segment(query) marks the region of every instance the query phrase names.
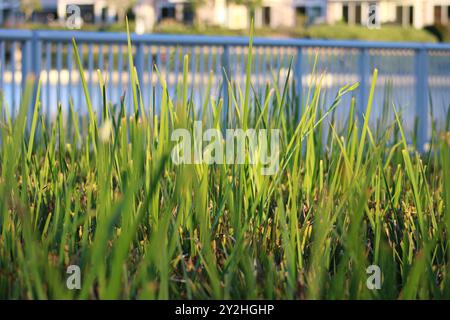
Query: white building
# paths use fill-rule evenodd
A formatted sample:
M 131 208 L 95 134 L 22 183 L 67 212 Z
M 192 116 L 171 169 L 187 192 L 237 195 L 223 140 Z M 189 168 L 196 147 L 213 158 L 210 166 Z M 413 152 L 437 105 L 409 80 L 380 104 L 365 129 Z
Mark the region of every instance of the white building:
M 191 23 L 195 20 L 204 25 L 217 26 L 232 29 L 243 29 L 249 27 L 251 14 L 250 9 L 244 5 L 235 3 L 227 0 L 208 0 L 203 4 L 194 10 L 188 0 L 139 0 L 134 9 L 136 16 L 139 29 L 145 24 L 148 25 L 150 21 L 159 22 L 165 19 L 172 19 L 180 22 Z M 255 26 L 260 27 L 264 26 L 273 28 L 284 27 L 290 27 L 295 25 L 295 10 L 292 5 L 292 0 L 263 0 L 261 4 L 254 9 L 254 14 Z
M 33 13 L 32 20 L 40 22 L 46 22 L 54 20 L 62 21 L 69 15 L 68 8 L 71 5 L 76 5 L 80 10 L 81 18 L 82 16 L 84 22 L 89 23 L 95 23 L 112 22 L 116 20 L 116 11 L 113 6 L 111 6 L 108 0 L 40 0 L 40 8 Z M 14 1 L 18 4 L 20 1 Z M 19 10 L 19 4 L 16 10 Z
M 114 21 L 115 12 L 114 8 L 108 6 L 107 0 L 47 0 L 49 2 L 56 2 L 56 4 L 58 19 L 62 20 L 66 17 L 67 13 L 67 9 L 69 5 L 74 5 L 78 6 L 81 10 L 81 15 L 84 21 L 88 23 L 93 23 L 110 22 Z
M 257 8 L 255 12 L 255 17 L 254 21 L 256 27 L 264 26 L 273 28 L 286 27 L 293 27 L 296 23 L 296 17 L 295 10 L 292 0 L 263 0 L 261 7 Z
M 369 18 L 369 6 L 376 6 L 376 15 L 380 24 L 394 24 L 419 28 L 435 24 L 450 24 L 450 0 L 263 0 L 252 10 L 244 5 L 228 0 L 204 0 L 202 5 L 194 9 L 190 0 L 136 0 L 133 10 L 136 17 L 136 32 L 150 32 L 155 24 L 166 19 L 172 19 L 186 24 L 197 22 L 205 26 L 217 26 L 232 29 L 244 29 L 249 26 L 251 17 L 254 17 L 255 27 L 268 27 L 272 28 L 289 27 L 294 27 L 306 24 L 321 23 L 332 24 L 342 22 L 354 25 L 365 25 Z M 114 1 L 102 0 L 41 0 L 41 11 L 36 13 L 37 20 L 49 20 L 56 19 L 63 20 L 67 15 L 67 5 L 76 5 L 80 7 L 83 20 L 88 23 L 108 23 L 117 20 L 117 11 L 114 7 Z M 6 0 L 0 1 L 0 23 L 4 12 L 15 3 L 17 8 L 18 1 Z
M 262 0 L 261 4 L 255 8 L 254 14 L 255 26 L 260 27 L 266 26 L 271 28 L 286 27 L 294 27 L 301 24 L 326 23 L 332 24 L 340 22 L 357 25 L 365 25 L 369 18 L 369 6 L 375 6 L 378 22 L 382 24 L 394 24 L 419 28 L 437 23 L 446 24 L 450 22 L 450 0 Z M 219 26 L 234 29 L 242 29 L 248 27 L 251 15 L 249 9 L 243 5 L 239 5 L 227 0 L 206 0 L 205 4 L 196 9 L 196 17 L 202 24 Z M 143 21 L 151 21 L 157 22 L 169 18 L 182 22 L 192 22 L 194 15 L 187 0 L 140 0 L 139 3 L 152 3 L 153 11 L 153 19 L 142 16 Z
M 326 21 L 329 23 L 335 23 L 341 21 L 351 24 L 366 24 L 369 14 L 369 5 L 375 5 L 380 24 L 390 23 L 405 26 L 412 26 L 416 28 L 420 28 L 437 23 L 447 24 L 449 22 L 450 10 L 450 0 L 355 0 L 328 0 L 327 7 Z

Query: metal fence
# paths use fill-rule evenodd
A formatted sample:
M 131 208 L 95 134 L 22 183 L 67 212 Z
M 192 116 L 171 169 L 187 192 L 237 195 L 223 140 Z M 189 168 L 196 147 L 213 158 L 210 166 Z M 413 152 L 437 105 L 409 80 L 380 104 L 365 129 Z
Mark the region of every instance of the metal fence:
M 426 141 L 430 131 L 429 97 L 433 103 L 435 119 L 441 119 L 450 106 L 450 44 L 401 43 L 291 39 L 269 39 L 255 38 L 254 42 L 252 74 L 252 82 L 255 87 L 263 86 L 268 81 L 279 81 L 285 79 L 291 58 L 293 62 L 293 79 L 297 89 L 304 93 L 308 85 L 314 60 L 318 56 L 317 70 L 326 72 L 323 82 L 325 102 L 333 97 L 342 85 L 360 81 L 360 86 L 355 95 L 359 109 L 365 108 L 373 68 L 379 68 L 379 78 L 374 103 L 375 120 L 385 99 L 384 86 L 389 82 L 392 87 L 392 100 L 402 112 L 409 131 L 413 129 L 415 119 L 419 119 L 418 126 L 420 139 Z M 81 81 L 74 59 L 71 41 L 75 38 L 78 45 L 92 100 L 100 107 L 100 92 L 97 69 L 101 70 L 102 77 L 106 77 L 108 100 L 117 103 L 124 92 L 130 92 L 127 52 L 127 36 L 123 33 L 53 31 L 0 30 L 0 87 L 3 93 L 3 100 L 12 111 L 17 109 L 26 75 L 33 73 L 40 76 L 42 87 L 42 107 L 49 114 L 54 113 L 58 102 L 67 105 L 69 97 L 73 98 L 74 105 L 82 111 L 84 102 Z M 225 75 L 238 84 L 244 82 L 248 48 L 248 37 L 223 37 L 176 35 L 133 35 L 131 39 L 134 59 L 140 82 L 144 101 L 157 106 L 161 96 L 161 88 L 153 68 L 155 64 L 173 91 L 182 75 L 184 54 L 190 55 L 189 82 L 193 89 L 194 99 L 202 101 L 207 81 L 212 81 L 213 95 L 224 94 L 228 87 L 222 85 Z

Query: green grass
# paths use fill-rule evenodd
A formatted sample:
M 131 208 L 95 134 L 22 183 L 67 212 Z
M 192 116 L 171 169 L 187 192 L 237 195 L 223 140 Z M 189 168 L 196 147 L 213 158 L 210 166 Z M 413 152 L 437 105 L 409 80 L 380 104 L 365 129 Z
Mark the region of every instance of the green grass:
M 302 23 L 298 23 L 293 27 L 285 27 L 281 26 L 276 28 L 265 26 L 255 28 L 254 33 L 256 37 L 287 38 L 337 39 L 404 42 L 449 42 L 450 40 L 448 27 L 442 26 L 428 26 L 422 29 L 417 29 L 413 27 L 405 27 L 393 24 L 383 24 L 380 29 L 370 29 L 363 25 L 349 25 L 342 22 L 332 24 L 314 24 L 310 26 L 306 26 Z M 165 19 L 154 26 L 152 33 L 161 34 L 177 34 L 200 35 L 223 36 L 247 36 L 249 32 L 249 28 L 239 29 L 230 29 L 218 26 L 210 25 L 204 25 L 186 24 L 170 19 Z M 84 24 L 80 30 L 84 31 L 126 32 L 126 24 L 115 23 L 110 25 L 106 25 Z M 47 29 L 54 30 L 67 30 L 66 26 L 58 23 L 54 24 L 26 23 L 9 27 L 14 28 L 33 30 Z M 131 22 L 130 31 L 135 29 L 134 22 Z
M 153 114 L 154 106 L 143 104 L 135 69 L 131 67 L 133 106 L 115 105 L 103 99 L 103 104 L 94 109 L 84 80 L 84 89 L 89 115 L 80 119 L 72 104 L 60 107 L 55 120 L 47 122 L 39 104 L 31 101 L 35 81 L 29 79 L 18 116 L 11 119 L 6 105 L 1 104 L 0 141 L 0 298 L 51 299 L 164 299 L 173 298 L 194 299 L 264 298 L 289 299 L 381 299 L 450 298 L 450 134 L 434 131 L 430 151 L 421 155 L 407 142 L 400 113 L 388 102 L 383 106 L 371 105 L 377 74 L 375 70 L 369 99 L 361 123 L 354 98 L 350 105 L 342 104 L 342 97 L 353 93 L 358 84 L 350 84 L 342 88 L 331 105 L 322 105 L 321 75 L 316 76 L 309 85 L 303 103 L 299 105 L 295 88 L 272 80 L 256 100 L 250 81 L 252 57 L 248 58 L 246 87 L 240 88 L 230 78 L 228 99 L 233 105 L 224 105 L 222 98 L 208 97 L 204 106 L 194 106 L 187 78 L 189 59 L 186 55 L 183 80 L 174 96 L 163 94 L 159 114 Z M 229 164 L 217 165 L 198 164 L 175 166 L 169 155 L 174 145 L 169 139 L 175 128 L 193 128 L 194 120 L 202 120 L 205 127 L 230 128 L 281 129 L 280 168 L 275 175 L 261 176 L 258 166 Z M 382 290 L 368 290 L 366 268 L 373 264 L 379 265 L 383 273 Z M 66 267 L 79 264 L 82 273 L 81 290 L 66 289 Z M 393 123 L 379 121 L 376 128 L 369 126 L 371 113 L 375 107 L 395 115 Z M 336 121 L 333 114 L 338 107 L 347 113 L 346 123 Z M 106 98 L 106 86 L 101 82 L 102 92 Z M 165 81 L 160 77 L 163 90 L 167 92 Z

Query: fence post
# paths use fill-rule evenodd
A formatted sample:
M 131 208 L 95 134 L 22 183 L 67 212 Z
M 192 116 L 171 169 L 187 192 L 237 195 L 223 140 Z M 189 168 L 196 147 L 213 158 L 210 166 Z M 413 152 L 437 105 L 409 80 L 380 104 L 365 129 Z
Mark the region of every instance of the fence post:
M 429 123 L 428 104 L 427 100 L 428 94 L 428 55 L 427 50 L 424 46 L 423 48 L 417 49 L 415 53 L 415 82 L 416 100 L 416 104 L 415 108 L 417 121 L 418 121 L 417 125 L 417 147 L 420 152 L 423 152 L 425 144 L 428 142 L 428 121 Z
M 38 36 L 38 31 L 32 31 L 32 34 L 30 40 L 27 40 L 26 50 L 22 50 L 22 54 L 26 65 L 24 65 L 22 69 L 23 85 L 24 86 L 26 77 L 30 74 L 34 76 L 34 84 L 33 95 L 29 109 L 27 122 L 30 129 L 34 111 L 34 107 L 37 96 L 37 89 L 40 76 L 41 50 L 40 42 Z
M 367 102 L 368 97 L 367 94 L 367 79 L 370 68 L 369 65 L 369 56 L 367 48 L 361 48 L 359 52 L 358 67 L 360 87 L 359 90 L 360 96 L 359 94 L 358 109 L 357 107 L 360 127 L 364 121 L 363 116 Z
M 136 53 L 136 60 L 135 64 L 139 81 L 142 87 L 142 83 L 144 68 L 144 47 L 142 42 L 140 42 L 137 44 Z
M 144 62 L 144 46 L 142 42 L 138 42 L 136 49 L 135 67 L 136 69 L 138 79 L 140 86 L 139 84 L 138 90 L 142 90 L 143 86 L 143 82 Z M 142 92 L 138 92 L 138 101 L 139 109 L 143 111 L 143 106 L 139 106 L 140 102 L 139 95 L 142 95 Z
M 37 31 L 33 31 L 33 33 L 31 43 L 31 52 L 32 66 L 33 72 L 36 78 L 36 80 L 39 80 L 40 74 L 41 54 L 41 44 L 38 36 L 38 32 Z
M 303 52 L 302 47 L 299 46 L 297 49 L 297 55 L 295 65 L 295 72 L 294 76 L 295 74 L 294 80 L 295 78 L 296 87 L 298 88 L 297 93 L 298 106 L 297 117 L 298 122 L 301 116 L 302 112 L 303 86 L 302 81 L 303 69 L 302 71 Z
M 223 101 L 223 113 L 224 119 L 228 119 L 227 118 L 229 107 L 229 91 L 227 78 L 228 79 L 230 78 L 230 74 L 229 55 L 230 54 L 229 49 L 229 45 L 224 44 L 223 48 L 222 61 L 222 82 L 223 89 L 222 87 Z
M 22 71 L 21 69 L 22 78 L 21 80 L 22 90 L 25 90 L 26 80 L 29 73 L 30 63 L 29 58 L 30 60 L 30 39 L 29 41 L 28 39 L 23 41 L 21 49 L 21 65 Z

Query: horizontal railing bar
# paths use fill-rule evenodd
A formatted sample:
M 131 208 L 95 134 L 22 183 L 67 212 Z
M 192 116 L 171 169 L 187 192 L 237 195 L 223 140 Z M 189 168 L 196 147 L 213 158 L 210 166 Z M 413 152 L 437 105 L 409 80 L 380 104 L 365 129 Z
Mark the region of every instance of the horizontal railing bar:
M 0 40 L 12 40 L 19 41 L 30 40 L 33 36 L 33 31 L 27 30 L 16 30 L 4 29 L 0 29 Z
M 344 40 L 302 39 L 297 39 L 289 38 L 283 39 L 261 38 L 254 38 L 254 46 L 281 47 L 312 47 L 335 48 L 362 49 L 382 49 L 415 50 L 421 49 L 450 51 L 450 44 L 403 42 L 396 42 Z M 126 43 L 127 39 L 126 33 L 106 32 L 70 31 L 38 30 L 34 31 L 26 30 L 10 30 L 0 29 L 0 39 L 11 40 L 30 40 L 35 32 L 37 39 L 47 41 L 56 42 L 60 41 L 65 42 L 69 42 L 73 37 L 78 42 L 92 42 L 112 44 L 119 43 Z M 183 35 L 151 34 L 139 35 L 132 33 L 131 38 L 134 43 L 141 43 L 155 45 L 178 45 L 193 46 L 198 45 L 221 46 L 247 46 L 250 38 L 241 36 L 215 36 L 193 35 Z

